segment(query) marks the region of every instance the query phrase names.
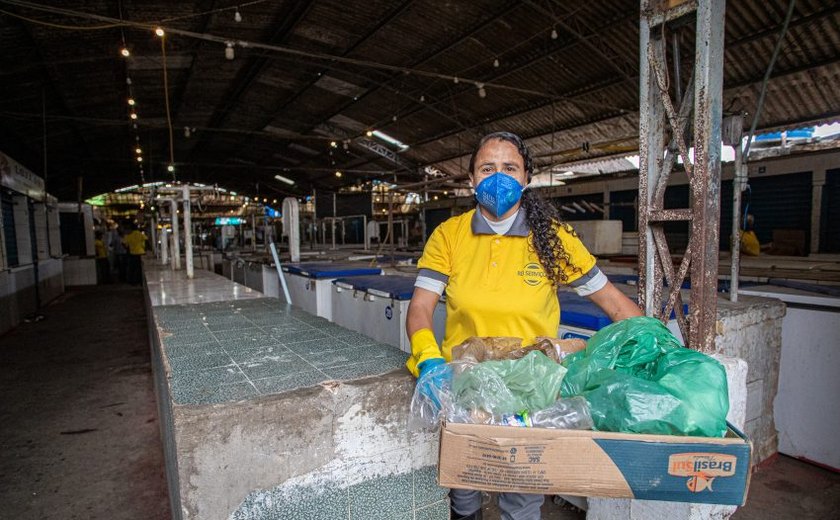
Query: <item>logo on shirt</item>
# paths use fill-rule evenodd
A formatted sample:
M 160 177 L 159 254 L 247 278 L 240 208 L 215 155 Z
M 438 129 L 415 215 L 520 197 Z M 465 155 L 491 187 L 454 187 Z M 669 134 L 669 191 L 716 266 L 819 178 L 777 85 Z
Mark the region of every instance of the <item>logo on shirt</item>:
M 544 282 L 546 275 L 542 266 L 539 263 L 531 262 L 525 265 L 524 269 L 517 271 L 517 275 L 523 278 L 525 283 L 530 286 L 537 286 Z

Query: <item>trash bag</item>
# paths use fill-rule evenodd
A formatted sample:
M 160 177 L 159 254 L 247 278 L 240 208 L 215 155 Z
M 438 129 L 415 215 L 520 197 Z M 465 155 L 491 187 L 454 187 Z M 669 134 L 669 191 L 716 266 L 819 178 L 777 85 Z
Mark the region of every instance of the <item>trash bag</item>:
M 634 317 L 612 324 L 597 332 L 589 341 L 585 350 L 570 355 L 562 363 L 568 370 L 562 384 L 562 397 L 581 395 L 587 399 L 596 429 L 604 431 L 721 437 L 727 432 L 726 420 L 729 404 L 725 369 L 719 362 L 700 352 L 684 348 L 660 321 L 649 317 Z
M 455 369 L 452 385 L 453 399 L 459 407 L 469 410 L 482 410 L 490 414 L 518 413 L 523 410 L 538 410 L 551 406 L 560 396 L 561 384 L 567 368 L 548 358 L 542 351 L 534 350 L 518 360 L 487 361 L 480 363 L 473 363 L 466 369 Z

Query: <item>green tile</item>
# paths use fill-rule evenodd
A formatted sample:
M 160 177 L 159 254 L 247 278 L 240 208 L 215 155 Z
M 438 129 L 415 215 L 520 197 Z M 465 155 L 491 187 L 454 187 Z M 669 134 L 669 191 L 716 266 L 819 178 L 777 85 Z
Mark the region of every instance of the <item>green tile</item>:
M 228 354 L 224 352 L 215 352 L 210 354 L 204 354 L 188 355 L 170 358 L 169 363 L 173 373 L 179 373 L 234 365 L 234 362 Z
M 316 339 L 285 344 L 286 347 L 302 356 L 316 355 L 320 353 L 339 350 L 343 350 L 349 348 L 344 344 L 339 342 L 333 338 L 322 338 L 320 339 Z
M 419 508 L 438 501 L 446 499 L 449 489 L 438 486 L 437 481 L 437 477 L 438 471 L 436 466 L 429 466 L 413 472 L 414 484 L 414 499 L 415 507 Z
M 329 485 L 316 488 L 298 486 L 291 489 L 280 487 L 267 491 L 262 490 L 250 493 L 230 517 L 233 520 L 346 520 L 348 516 L 348 490 Z
M 264 345 L 276 344 L 277 340 L 267 333 L 257 328 L 250 328 L 246 329 L 230 330 L 214 332 L 214 335 L 221 344 L 226 345 L 231 344 L 241 348 L 255 348 Z
M 350 487 L 350 520 L 391 519 L 396 518 L 412 510 L 413 500 L 412 494 L 413 482 L 411 473 L 399 475 L 394 475 L 372 479 Z
M 362 363 L 338 367 L 321 369 L 331 379 L 342 381 L 348 381 L 386 373 L 396 370 L 405 370 L 405 360 L 407 360 L 407 354 L 401 362 L 394 360 L 390 360 L 385 363 L 378 361 Z
M 218 367 L 211 369 L 174 374 L 170 381 L 173 402 L 180 404 L 202 404 L 224 402 L 236 397 L 236 400 L 258 394 L 248 382 L 244 374 L 236 367 Z
M 237 362 L 240 368 L 251 380 L 288 375 L 312 370 L 312 366 L 307 363 L 299 356 L 287 350 L 286 352 L 272 355 L 262 355 L 252 356 L 247 359 Z
M 181 345 L 198 344 L 202 343 L 215 342 L 215 338 L 208 330 L 204 329 L 204 331 L 200 333 L 193 333 L 187 334 L 177 333 L 163 337 L 163 344 L 167 346 Z
M 294 343 L 316 339 L 324 339 L 330 337 L 324 333 L 312 328 L 301 328 L 293 329 L 272 327 L 268 331 L 264 326 L 263 329 L 270 333 L 272 337 L 285 344 Z
M 217 354 L 221 354 L 225 352 L 221 345 L 220 345 L 214 340 L 201 343 L 195 343 L 183 345 L 173 345 L 165 347 L 165 352 L 168 358 L 172 359 L 182 357 Z
M 257 328 L 251 323 L 244 319 L 239 320 L 224 320 L 208 321 L 207 327 L 209 330 L 214 332 L 241 329 Z
M 415 511 L 415 520 L 450 520 L 450 505 L 448 500 L 442 500 L 444 501 L 437 502 L 425 507 L 419 508 Z
M 300 388 L 311 387 L 321 383 L 327 379 L 322 372 L 315 370 L 301 371 L 261 379 L 253 380 L 253 382 L 261 394 L 273 394 L 286 392 Z
M 363 346 L 367 345 L 376 344 L 376 340 L 359 333 L 351 331 L 347 331 L 346 333 L 339 336 L 336 336 L 338 340 L 350 346 Z

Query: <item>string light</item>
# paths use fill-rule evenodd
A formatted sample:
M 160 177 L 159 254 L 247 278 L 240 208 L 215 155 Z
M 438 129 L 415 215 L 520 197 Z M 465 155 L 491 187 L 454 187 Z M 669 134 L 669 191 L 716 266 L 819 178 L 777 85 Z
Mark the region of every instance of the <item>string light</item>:
M 336 148 L 337 147 L 337 143 L 336 141 L 332 141 L 331 140 L 330 145 L 332 148 Z
M 137 162 L 140 163 L 142 163 L 143 159 L 142 156 L 138 156 L 137 158 Z
M 497 57 L 495 60 L 494 58 L 493 66 L 494 68 L 498 68 L 500 65 L 500 63 Z
M 163 37 L 165 36 L 165 32 L 164 31 L 161 27 L 157 27 L 154 32 L 159 37 Z
M 225 52 L 225 56 L 227 60 L 232 60 L 235 58 L 235 54 L 234 45 L 232 42 L 227 42 L 226 45 Z
M 484 98 L 486 97 L 486 91 L 483 83 L 476 83 L 476 87 L 478 88 L 478 93 L 479 97 L 483 99 Z
M 553 28 L 551 32 L 550 36 L 552 40 L 556 40 L 558 38 L 558 34 L 556 30 L 556 29 Z
M 425 102 L 425 96 L 423 95 L 421 95 L 419 99 L 419 100 L 421 103 Z
M 129 97 L 127 101 L 128 105 L 131 106 L 135 106 L 136 102 L 133 98 Z
M 142 149 L 138 146 L 135 150 L 135 151 L 138 155 L 141 154 L 142 154 Z
M 337 171 L 336 170 L 335 175 L 337 178 L 341 178 L 342 177 L 342 173 L 341 171 Z
M 126 47 L 122 47 L 120 51 L 120 53 L 123 57 L 127 58 L 130 56 L 130 52 L 128 48 Z
M 174 165 L 170 164 L 167 167 L 167 171 L 170 172 L 174 172 L 175 168 L 174 169 Z
M 242 17 L 239 11 L 238 6 L 235 11 L 234 18 L 235 22 L 239 23 L 240 22 L 242 21 Z
M 459 79 L 457 76 L 453 78 L 453 80 L 454 84 L 458 84 L 459 83 Z
M 373 134 L 372 130 L 367 130 L 366 132 L 366 136 L 368 137 L 372 137 Z
M 138 117 L 136 113 L 135 112 L 131 112 L 130 114 L 130 118 L 133 120 L 137 120 Z

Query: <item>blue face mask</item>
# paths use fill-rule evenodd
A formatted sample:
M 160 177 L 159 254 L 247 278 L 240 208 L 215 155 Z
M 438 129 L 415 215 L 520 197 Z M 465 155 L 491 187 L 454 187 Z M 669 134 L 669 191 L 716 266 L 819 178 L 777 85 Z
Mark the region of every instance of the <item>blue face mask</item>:
M 523 189 L 517 180 L 512 177 L 501 172 L 497 172 L 482 180 L 476 188 L 475 195 L 478 202 L 481 206 L 489 211 L 498 218 L 499 218 L 517 204 L 521 197 Z

